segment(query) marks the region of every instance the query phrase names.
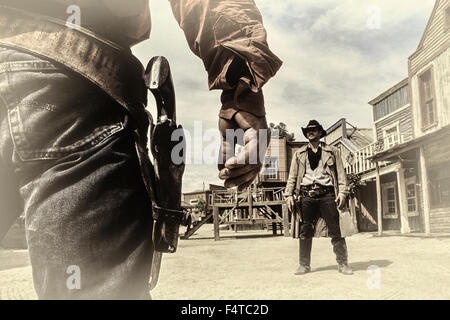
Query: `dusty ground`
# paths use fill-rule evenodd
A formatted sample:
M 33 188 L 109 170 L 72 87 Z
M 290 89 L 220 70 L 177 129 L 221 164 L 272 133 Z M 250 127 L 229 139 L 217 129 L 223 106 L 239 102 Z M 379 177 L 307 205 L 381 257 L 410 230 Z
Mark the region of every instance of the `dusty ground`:
M 392 235 L 379 238 L 371 234 L 359 234 L 347 239 L 350 256 L 350 264 L 356 273 L 352 276 L 344 276 L 337 272 L 331 245 L 329 239 L 315 239 L 313 245 L 312 264 L 313 272 L 304 276 L 297 276 L 293 274 L 297 266 L 298 256 L 298 242 L 290 238 L 273 237 L 264 231 L 253 232 L 245 231 L 235 233 L 231 231 L 221 231 L 222 241 L 215 242 L 212 237 L 212 226 L 208 225 L 202 228 L 189 240 L 181 240 L 176 255 L 164 255 L 159 283 L 152 295 L 154 299 L 237 299 L 241 300 L 264 299 L 450 299 L 450 237 L 439 238 L 405 237 Z M 26 251 L 0 250 L 0 299 L 35 299 L 31 277 L 31 269 Z M 367 271 L 369 266 L 377 266 L 379 271 Z

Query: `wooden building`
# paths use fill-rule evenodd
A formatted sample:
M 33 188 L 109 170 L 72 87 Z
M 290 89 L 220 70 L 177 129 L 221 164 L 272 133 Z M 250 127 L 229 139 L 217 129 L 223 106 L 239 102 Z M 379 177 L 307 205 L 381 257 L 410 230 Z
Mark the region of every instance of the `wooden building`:
M 374 143 L 354 153 L 354 162 L 346 168 L 347 172 L 361 174 L 362 179 L 367 182 L 367 186 L 362 189 L 357 201 L 360 208 L 367 211 L 377 222 L 379 235 L 385 230 L 399 230 L 403 233 L 422 232 L 426 234 L 450 232 L 450 80 L 450 0 L 437 0 L 417 50 L 408 58 L 408 77 L 370 102 L 373 112 L 374 134 Z M 374 199 L 373 194 L 377 195 L 375 204 Z
M 358 128 L 347 122 L 345 118 L 342 118 L 326 130 L 327 131 L 327 135 L 324 139 L 326 143 L 339 149 L 343 163 L 348 173 L 350 173 L 352 165 L 358 162 L 358 157 L 362 158 L 358 151 L 367 149 L 373 142 L 374 133 L 372 128 Z M 376 222 L 370 215 L 367 210 L 362 210 L 361 206 L 357 206 L 356 203 L 361 196 L 361 194 L 359 194 L 357 199 L 351 199 L 349 202 L 352 215 L 355 223 L 360 231 L 372 231 L 376 230 Z M 373 193 L 368 196 L 373 198 Z
M 340 152 L 342 159 L 344 163 L 352 162 L 353 154 L 357 151 L 367 146 L 373 142 L 373 129 L 369 128 L 358 128 L 354 126 L 347 122 L 345 118 L 342 118 L 326 130 L 328 135 L 324 139 L 325 143 L 338 148 Z
M 238 192 L 234 189 L 228 190 L 211 190 L 209 196 L 212 213 L 208 213 L 202 222 L 190 230 L 183 238 L 187 239 L 207 221 L 208 221 L 212 215 L 215 225 L 215 238 L 219 240 L 219 226 L 224 225 L 231 226 L 236 232 L 238 229 L 255 228 L 271 230 L 276 235 L 278 230 L 283 231 L 285 236 L 289 236 L 289 230 L 290 216 L 283 195 L 293 154 L 307 142 L 289 142 L 283 137 L 272 137 L 268 149 L 266 153 L 265 162 L 261 171 L 251 186 L 245 190 Z M 190 193 L 184 195 L 184 202 L 190 201 L 201 193 Z
M 198 190 L 187 192 L 182 194 L 182 207 L 186 209 L 191 209 L 195 208 L 198 203 L 200 199 L 205 201 L 206 205 L 206 211 L 203 216 L 206 216 L 207 214 L 212 212 L 211 194 L 215 190 L 227 190 L 224 186 L 209 184 L 207 189 Z

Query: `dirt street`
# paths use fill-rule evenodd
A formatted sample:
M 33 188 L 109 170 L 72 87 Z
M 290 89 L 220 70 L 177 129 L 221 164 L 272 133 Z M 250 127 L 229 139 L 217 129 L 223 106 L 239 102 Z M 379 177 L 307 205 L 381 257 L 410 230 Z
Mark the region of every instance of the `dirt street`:
M 213 239 L 212 225 L 205 225 L 190 240 L 180 240 L 178 252 L 172 255 L 164 255 L 159 284 L 152 292 L 153 299 L 237 299 L 242 300 L 265 299 L 450 299 L 450 237 L 430 238 L 408 236 L 388 235 L 380 238 L 370 233 L 358 234 L 347 239 L 349 251 L 349 262 L 355 272 L 353 276 L 345 276 L 337 272 L 337 268 L 329 239 L 314 239 L 312 257 L 312 272 L 303 276 L 294 276 L 298 261 L 298 244 L 296 240 L 280 236 L 274 237 L 265 231 L 241 231 L 237 233 L 230 231 L 221 231 L 222 239 L 216 243 Z M 0 250 L 0 299 L 35 299 L 27 250 Z

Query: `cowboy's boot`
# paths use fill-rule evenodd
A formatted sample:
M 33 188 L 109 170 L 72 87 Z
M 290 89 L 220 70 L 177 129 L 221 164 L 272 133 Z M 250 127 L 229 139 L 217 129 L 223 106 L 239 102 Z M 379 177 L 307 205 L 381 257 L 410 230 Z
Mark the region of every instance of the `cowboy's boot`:
M 353 273 L 352 269 L 348 266 L 347 258 L 348 256 L 346 243 L 344 238 L 333 238 L 332 241 L 333 248 L 335 255 L 336 253 L 336 258 L 338 265 L 338 270 L 339 272 L 344 274 L 345 275 L 352 275 Z
M 300 238 L 299 243 L 299 266 L 295 273 L 297 275 L 302 275 L 307 273 L 311 271 L 310 265 L 311 255 L 312 242 L 312 238 Z

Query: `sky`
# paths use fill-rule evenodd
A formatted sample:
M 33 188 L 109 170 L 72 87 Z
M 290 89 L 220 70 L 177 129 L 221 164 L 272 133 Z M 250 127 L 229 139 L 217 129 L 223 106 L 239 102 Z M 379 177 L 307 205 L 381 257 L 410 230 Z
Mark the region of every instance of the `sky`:
M 268 36 L 269 47 L 283 62 L 281 69 L 263 88 L 268 123 L 285 123 L 289 131 L 294 133 L 297 140 L 304 140 L 301 129 L 311 119 L 317 119 L 326 129 L 342 118 L 346 118 L 349 123 L 360 128 L 372 128 L 372 115 L 369 101 L 407 77 L 407 59 L 416 50 L 434 6 L 435 0 L 254 0 L 261 13 Z M 133 52 L 145 66 L 151 56 L 164 55 L 170 62 L 177 100 L 177 121 L 193 136 L 204 136 L 202 146 L 194 148 L 188 142 L 188 152 L 192 159 L 191 164 L 187 164 L 183 180 L 183 193 L 207 187 L 209 183 L 224 185 L 218 178 L 217 166 L 210 162 L 194 163 L 193 157 L 207 148 L 214 150 L 217 143 L 217 125 L 221 91 L 208 91 L 207 76 L 201 60 L 190 51 L 183 33 L 173 16 L 167 0 L 151 0 L 152 28 L 150 39 L 133 47 Z M 156 115 L 155 103 L 149 98 L 149 110 Z

